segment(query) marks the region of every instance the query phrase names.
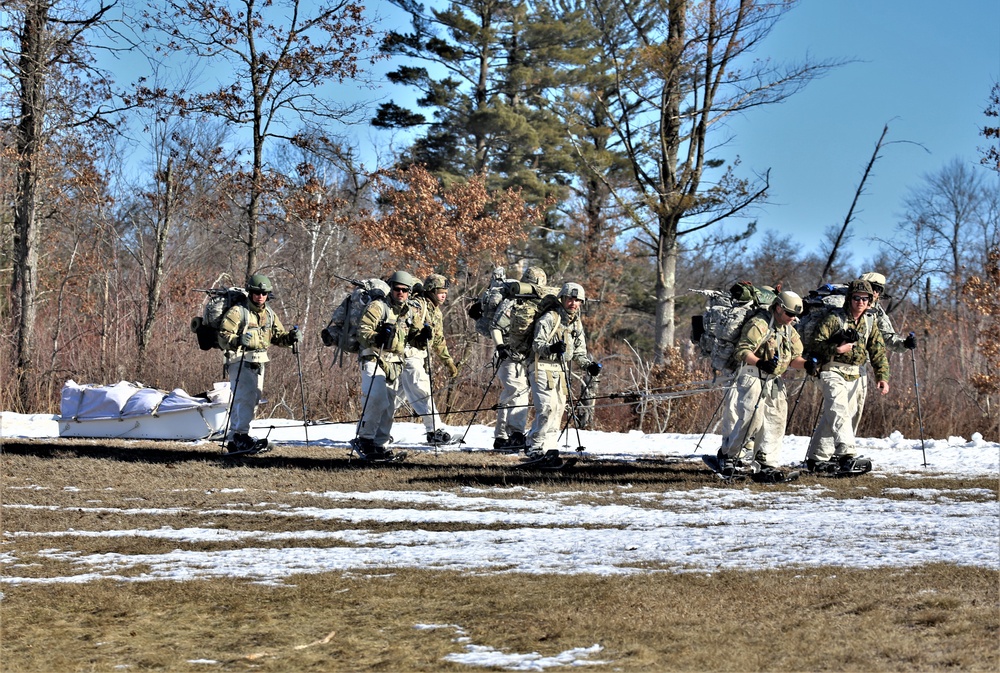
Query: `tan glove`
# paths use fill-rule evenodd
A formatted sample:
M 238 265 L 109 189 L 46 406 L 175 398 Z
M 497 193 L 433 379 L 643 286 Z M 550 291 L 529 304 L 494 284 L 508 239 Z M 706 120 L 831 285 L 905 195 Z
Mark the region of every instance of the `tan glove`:
M 446 360 L 444 363 L 449 373 L 449 377 L 453 378 L 457 377 L 459 371 L 457 366 L 453 360 Z

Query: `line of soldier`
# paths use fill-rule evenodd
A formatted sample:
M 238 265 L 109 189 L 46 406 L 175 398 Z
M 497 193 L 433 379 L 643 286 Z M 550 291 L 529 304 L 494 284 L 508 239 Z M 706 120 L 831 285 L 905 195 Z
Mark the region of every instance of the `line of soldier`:
M 423 420 L 429 444 L 443 444 L 452 440 L 434 405 L 428 359 L 430 350 L 435 352 L 453 379 L 459 370 L 445 343 L 441 308 L 448 298 L 448 281 L 442 274 L 431 274 L 421 283 L 406 271 L 396 271 L 388 278 L 389 296 L 369 303 L 358 324 L 359 362 L 362 386 L 362 413 L 352 448 L 364 459 L 381 460 L 391 459 L 391 431 L 395 412 L 406 401 Z M 539 457 L 556 444 L 568 394 L 566 362 L 573 360 L 596 378 L 601 366 L 589 357 L 579 312 L 586 298 L 582 285 L 567 282 L 559 293 L 559 305 L 539 318 L 532 343 L 533 358 L 518 358 L 504 343 L 510 306 L 502 306 L 495 317 L 497 348 L 504 389 L 499 406 L 497 431 L 504 448 L 525 451 L 530 459 Z M 227 443 L 228 452 L 248 453 L 266 446 L 266 441 L 248 435 L 255 408 L 261 398 L 269 345 L 291 347 L 302 339 L 297 327 L 286 331 L 277 315 L 265 304 L 274 287 L 265 275 L 255 274 L 247 281 L 247 306 L 233 306 L 226 312 L 219 330 L 219 344 L 226 355 L 233 400 Z M 526 433 L 527 406 L 524 398 L 530 389 L 536 413 L 531 431 Z M 539 268 L 526 271 L 524 281 L 544 284 L 546 278 Z
M 734 357 L 740 365 L 722 415 L 722 445 L 718 453 L 724 472 L 733 472 L 744 458 L 752 457 L 764 472 L 776 472 L 787 419 L 787 395 L 782 375 L 788 368 L 805 369 L 818 376 L 824 398 L 821 418 L 806 452 L 806 469 L 819 473 L 856 469 L 855 433 L 860 422 L 867 393 L 866 363 L 871 362 L 880 394 L 889 393 L 888 349 L 897 352 L 915 348 L 915 337 L 898 335 L 878 300 L 887 282 L 881 273 L 869 272 L 848 284 L 844 307 L 830 312 L 819 326 L 813 350 L 819 357 L 806 360 L 794 322 L 804 311 L 801 296 L 788 290 L 778 293 L 767 314 L 750 319 L 743 328 Z M 395 271 L 388 280 L 391 295 L 368 306 L 358 328 L 363 411 L 352 446 L 363 458 L 388 459 L 393 415 L 406 399 L 424 422 L 429 444 L 451 441 L 434 404 L 428 362 L 428 349 L 435 351 L 453 379 L 459 371 L 444 341 L 442 308 L 448 297 L 448 280 L 438 273 L 426 277 L 418 297 L 409 296 L 418 282 L 409 272 Z M 558 305 L 538 320 L 531 343 L 531 358 L 512 352 L 507 342 L 513 298 L 502 301 L 491 321 L 501 385 L 493 448 L 514 451 L 525 450 L 532 459 L 555 447 L 567 402 L 569 381 L 566 363 L 573 360 L 592 377 L 600 376 L 601 366 L 590 357 L 580 314 L 586 296 L 583 286 L 569 281 L 560 288 Z M 247 282 L 247 307 L 233 306 L 223 318 L 218 340 L 227 356 L 233 401 L 227 447 L 232 451 L 246 452 L 261 441 L 249 437 L 249 426 L 262 392 L 268 345 L 292 346 L 302 339 L 298 329 L 286 330 L 266 302 L 273 286 L 267 277 L 256 273 Z M 530 267 L 523 274 L 521 281 L 542 287 L 548 281 L 542 268 Z M 536 414 L 530 430 L 527 426 L 529 390 Z
M 915 337 L 898 335 L 878 299 L 885 289 L 886 277 L 878 272 L 867 272 L 848 284 L 843 308 L 835 308 L 819 323 L 809 358 L 804 357 L 802 341 L 793 323 L 805 311 L 800 295 L 790 291 L 779 292 L 765 316 L 752 317 L 744 326 L 733 357 L 740 366 L 734 373 L 734 383 L 723 406 L 722 423 L 722 445 L 718 452 L 723 475 L 732 474 L 745 462 L 756 461 L 765 482 L 770 477 L 775 481 L 781 481 L 780 454 L 787 419 L 787 396 L 782 374 L 789 368 L 804 369 L 811 375 L 818 376 L 823 398 L 820 420 L 812 435 L 806 454 L 806 470 L 821 473 L 853 472 L 870 468 L 870 461 L 858 457 L 855 434 L 860 423 L 867 394 L 868 379 L 864 364 L 871 362 L 879 394 L 888 395 L 890 373 L 887 351 L 900 352 L 916 347 Z

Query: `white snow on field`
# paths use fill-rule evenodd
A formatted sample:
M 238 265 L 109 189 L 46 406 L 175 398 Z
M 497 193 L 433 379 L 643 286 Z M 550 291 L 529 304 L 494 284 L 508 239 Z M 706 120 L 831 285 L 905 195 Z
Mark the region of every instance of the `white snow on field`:
M 273 585 L 294 584 L 294 574 L 332 572 L 379 574 L 406 567 L 485 573 L 547 573 L 611 575 L 668 572 L 710 573 L 724 569 L 839 567 L 909 567 L 938 562 L 1000 569 L 1000 506 L 995 489 L 896 488 L 860 499 L 831 498 L 823 480 L 803 479 L 786 490 L 719 484 L 692 490 L 647 490 L 623 483 L 605 493 L 543 492 L 524 487 L 411 491 L 268 493 L 267 502 L 246 503 L 239 488 L 225 487 L 206 494 L 212 501 L 200 510 L 102 507 L 100 491 L 89 492 L 87 484 L 67 485 L 91 495 L 86 507 L 74 506 L 71 511 L 105 513 L 108 520 L 125 521 L 132 515 L 158 516 L 161 526 L 143 529 L 22 531 L 3 530 L 8 545 L 29 537 L 52 540 L 35 557 L 68 563 L 75 571 L 55 577 L 30 577 L 15 550 L 0 554 L 1 581 L 8 584 L 78 583 L 109 579 L 132 582 L 232 577 Z M 1000 446 L 981 437 L 915 440 L 894 433 L 888 438 L 859 439 L 859 451 L 873 459 L 875 471 L 861 479 L 876 481 L 890 474 L 912 477 L 1000 477 Z M 682 435 L 589 432 L 569 435 L 567 452 L 583 445 L 582 458 L 700 462 L 699 454 L 715 452 L 719 436 Z M 457 639 L 464 651 L 448 657 L 449 662 L 521 670 L 608 663 L 590 659 L 600 647 L 584 647 L 549 656 L 503 652 Z M 73 550 L 76 538 L 142 537 L 168 541 L 175 549 L 159 554 L 83 553 Z M 0 437 L 46 438 L 59 436 L 54 416 L 0 413 Z M 280 453 L 282 443 L 304 443 L 304 429 L 293 421 L 257 421 L 253 434 L 268 435 Z M 310 446 L 344 446 L 355 430 L 349 425 L 310 425 L 308 430 Z M 433 460 L 433 451 L 418 447 L 424 427 L 410 423 L 395 424 L 398 446 L 410 449 L 413 460 Z M 473 425 L 464 444 L 438 450 L 472 450 L 492 445 L 492 428 Z M 287 518 L 295 531 L 276 532 L 253 529 L 253 518 L 262 516 Z M 786 437 L 784 463 L 802 461 L 809 438 Z M 209 528 L 175 527 L 170 522 L 181 516 L 202 515 L 219 522 Z M 315 504 L 306 508 L 284 504 L 284 496 L 311 497 Z M 206 542 L 220 545 L 218 550 L 204 550 Z M 434 530 L 442 525 L 457 526 L 459 530 Z M 57 506 L 33 505 L 58 512 Z M 5 503 L 4 509 L 28 506 Z

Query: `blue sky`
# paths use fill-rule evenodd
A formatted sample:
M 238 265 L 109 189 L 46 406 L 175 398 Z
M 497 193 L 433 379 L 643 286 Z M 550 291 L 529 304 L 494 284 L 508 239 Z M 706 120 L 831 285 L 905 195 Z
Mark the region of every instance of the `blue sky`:
M 924 175 L 936 172 L 956 157 L 978 163 L 977 147 L 987 144 L 978 131 L 988 120 L 983 114 L 992 84 L 1000 78 L 1000 3 L 996 0 L 958 0 L 948 3 L 926 0 L 805 0 L 779 22 L 757 55 L 792 61 L 808 55 L 814 59 L 854 59 L 781 104 L 758 110 L 730 124 L 732 153 L 741 155 L 744 167 L 760 171 L 771 168 L 771 203 L 759 216 L 759 229 L 790 235 L 807 249 L 814 250 L 827 227 L 842 223 L 884 125 L 890 125 L 885 142 L 902 141 L 884 147 L 856 210 L 851 262 L 856 266 L 870 258 L 871 236 L 893 238 L 907 191 L 920 185 Z
M 978 163 L 977 147 L 985 144 L 978 131 L 987 120 L 983 114 L 993 82 L 1000 79 L 1000 0 L 956 0 L 948 4 L 930 0 L 805 0 L 782 18 L 755 56 L 781 61 L 820 60 L 854 61 L 813 82 L 782 104 L 758 109 L 728 122 L 730 156 L 740 155 L 745 172 L 771 171 L 770 203 L 757 214 L 759 233 L 770 229 L 789 236 L 809 251 L 817 249 L 827 227 L 841 224 L 884 125 L 890 125 L 883 150 L 855 212 L 849 263 L 857 268 L 873 257 L 871 236 L 893 238 L 902 202 L 910 189 L 919 186 L 923 175 L 936 172 L 956 157 Z M 372 12 L 399 17 L 398 11 L 386 1 L 369 4 Z M 388 86 L 375 94 L 405 102 L 406 95 Z

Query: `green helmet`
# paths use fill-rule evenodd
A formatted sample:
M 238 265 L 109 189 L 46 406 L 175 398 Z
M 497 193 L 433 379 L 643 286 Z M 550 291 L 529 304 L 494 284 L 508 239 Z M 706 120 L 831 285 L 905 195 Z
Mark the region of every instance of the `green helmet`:
M 869 281 L 861 279 L 852 280 L 848 285 L 847 292 L 848 300 L 852 294 L 866 294 L 873 299 L 874 293 L 872 287 Z
M 262 274 L 254 274 L 247 280 L 246 287 L 246 291 L 251 292 L 256 291 L 270 294 L 273 290 L 272 284 L 268 277 Z
M 562 287 L 558 295 L 559 298 L 568 297 L 585 301 L 586 299 L 584 288 L 579 284 L 571 282 L 567 282 Z
M 448 282 L 445 276 L 438 274 L 431 274 L 423 281 L 423 292 L 429 292 L 441 289 L 448 289 Z
M 546 273 L 539 267 L 527 267 L 521 276 L 521 281 L 536 285 L 545 285 L 547 281 Z
M 778 293 L 772 305 L 779 305 L 789 314 L 797 316 L 803 314 L 803 303 L 801 297 L 796 293 L 789 291 L 783 291 Z
M 397 270 L 391 275 L 387 281 L 391 289 L 392 285 L 404 285 L 408 288 L 412 289 L 417 282 L 415 278 L 410 273 L 401 270 Z

